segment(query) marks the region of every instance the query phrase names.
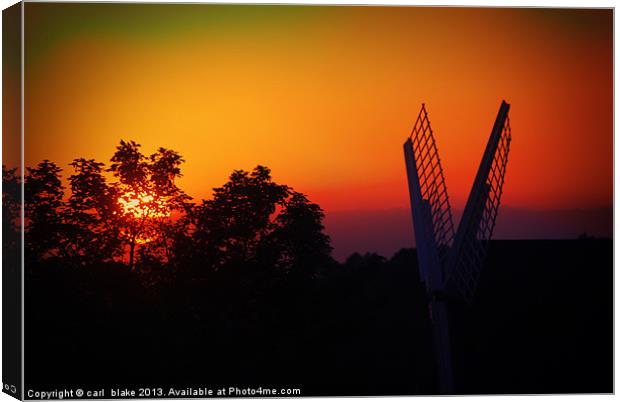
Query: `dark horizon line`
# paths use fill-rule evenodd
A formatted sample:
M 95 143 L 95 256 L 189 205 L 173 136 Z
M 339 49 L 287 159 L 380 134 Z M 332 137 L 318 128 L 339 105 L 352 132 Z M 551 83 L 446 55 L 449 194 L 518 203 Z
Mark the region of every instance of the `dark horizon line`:
M 584 233 L 576 237 L 556 238 L 522 238 L 512 239 L 500 238 L 488 240 L 491 242 L 509 242 L 513 243 L 522 242 L 550 242 L 597 241 L 613 241 L 613 237 L 603 236 L 595 236 Z M 389 257 L 378 252 L 368 251 L 365 252 L 355 251 L 351 253 L 341 261 L 338 259 L 333 257 L 337 262 L 342 263 L 346 262 L 347 259 L 356 254 L 361 256 L 374 255 L 385 258 L 388 260 L 394 257 L 395 255 L 404 250 L 418 250 L 415 245 L 411 247 L 403 247 L 399 249 Z M 580 237 L 584 235 L 587 237 Z

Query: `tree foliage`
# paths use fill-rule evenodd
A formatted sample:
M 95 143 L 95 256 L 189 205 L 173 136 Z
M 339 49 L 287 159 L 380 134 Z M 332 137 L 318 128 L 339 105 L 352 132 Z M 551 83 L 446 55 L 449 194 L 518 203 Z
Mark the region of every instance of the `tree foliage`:
M 3 263 L 6 262 L 5 266 L 8 270 L 18 265 L 20 255 L 21 225 L 21 190 L 20 192 L 21 183 L 17 172 L 17 168 L 7 169 L 5 165 L 2 166 L 2 225 L 3 235 L 2 239 L 3 253 Z
M 111 159 L 112 164 L 108 170 L 119 180 L 113 185 L 121 206 L 119 211 L 120 237 L 121 241 L 129 247 L 129 268 L 134 269 L 135 249 L 138 244 L 155 243 L 158 247 L 146 244 L 145 248 L 156 250 L 164 249 L 164 253 L 159 257 L 168 259 L 171 255 L 167 252 L 170 240 L 171 217 L 173 213 L 182 210 L 189 197 L 175 184 L 175 180 L 181 176 L 180 166 L 184 161 L 177 152 L 161 148 L 148 158 L 140 152 L 140 145 L 132 141 L 121 141 L 115 153 Z
M 66 203 L 63 216 L 65 224 L 62 249 L 67 259 L 78 265 L 87 265 L 110 260 L 121 255 L 119 236 L 119 217 L 120 209 L 116 187 L 108 186 L 102 173 L 104 164 L 91 159 L 78 158 L 70 164 L 74 170 L 74 174 L 69 177 L 71 195 Z
M 60 176 L 61 169 L 55 163 L 45 160 L 33 168 L 27 168 L 25 181 L 24 200 L 25 220 L 26 224 L 25 233 L 26 246 L 29 251 L 27 258 L 38 260 L 58 253 L 61 238 L 63 231 L 61 216 L 61 209 L 63 205 L 64 188 L 61 183 Z

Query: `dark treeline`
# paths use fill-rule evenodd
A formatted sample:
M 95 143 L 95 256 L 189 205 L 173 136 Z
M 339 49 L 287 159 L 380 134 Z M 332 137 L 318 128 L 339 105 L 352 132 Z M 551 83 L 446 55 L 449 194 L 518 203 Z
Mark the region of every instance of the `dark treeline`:
M 234 171 L 224 186 L 213 189 L 213 198 L 196 204 L 175 184 L 181 173 L 182 158 L 177 152 L 162 148 L 148 157 L 142 154 L 139 145 L 132 141 L 121 141 L 107 169 L 101 162 L 79 158 L 71 162 L 72 174 L 68 177 L 69 189 L 62 187 L 61 168 L 47 160 L 27 169 L 25 179 L 25 213 L 26 257 L 28 263 L 57 259 L 71 266 L 87 266 L 124 260 L 130 270 L 194 275 L 197 279 L 217 270 L 242 265 L 268 267 L 283 274 L 289 271 L 309 276 L 318 274 L 319 269 L 331 264 L 329 239 L 323 232 L 323 210 L 290 187 L 273 182 L 269 168 L 258 165 L 252 172 Z M 14 171 L 3 168 L 3 175 L 7 188 L 4 195 L 9 228 L 19 215 L 19 201 L 11 197 L 19 183 Z M 116 180 L 107 184 L 104 172 L 110 172 Z
M 26 320 L 25 325 L 26 388 L 85 388 L 195 386 L 283 387 L 300 388 L 303 395 L 365 395 L 432 394 L 437 392 L 432 336 L 425 290 L 419 279 L 415 249 L 403 249 L 388 259 L 375 254 L 353 254 L 342 264 L 331 259 L 329 237 L 323 232 L 323 213 L 319 206 L 288 186 L 273 182 L 269 169 L 258 165 L 252 172 L 234 171 L 224 185 L 215 189 L 211 199 L 195 203 L 176 185 L 183 159 L 174 151 L 161 149 L 147 158 L 134 142 L 121 142 L 108 167 L 94 160 L 75 159 L 66 189 L 62 185 L 60 168 L 49 160 L 26 170 L 25 185 Z M 584 239 L 571 241 L 492 242 L 487 263 L 473 307 L 452 306 L 452 336 L 457 393 L 612 392 L 612 339 L 613 257 L 611 240 Z M 4 264 L 19 257 L 18 242 L 6 242 L 19 232 L 19 182 L 14 171 L 3 169 Z M 111 172 L 112 181 L 105 180 L 105 171 Z

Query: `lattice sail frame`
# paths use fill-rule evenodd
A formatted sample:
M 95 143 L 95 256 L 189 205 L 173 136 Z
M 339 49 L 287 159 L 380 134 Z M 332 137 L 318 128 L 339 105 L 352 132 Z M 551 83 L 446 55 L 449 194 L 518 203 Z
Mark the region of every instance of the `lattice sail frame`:
M 422 107 L 410 135 L 419 182 L 422 199 L 429 203 L 432 219 L 432 233 L 442 268 L 445 267 L 449 249 L 454 239 L 455 234 L 452 214 L 444 175 L 437 147 L 424 103 Z
M 450 252 L 447 270 L 446 287 L 450 290 L 456 290 L 468 304 L 472 302 L 488 247 L 496 222 L 502 194 L 511 139 L 511 130 L 508 116 L 509 106 L 506 102 L 502 102 L 484 154 L 457 231 L 454 244 Z

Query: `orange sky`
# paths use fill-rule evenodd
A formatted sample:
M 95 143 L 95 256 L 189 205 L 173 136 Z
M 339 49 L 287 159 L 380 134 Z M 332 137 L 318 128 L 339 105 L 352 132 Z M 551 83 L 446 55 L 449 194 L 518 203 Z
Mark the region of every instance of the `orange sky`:
M 46 158 L 59 163 L 69 175 L 68 162 L 79 156 L 108 162 L 120 138 L 136 140 L 148 154 L 161 145 L 179 151 L 186 160 L 180 185 L 195 198 L 210 198 L 211 188 L 223 184 L 233 169 L 251 169 L 259 163 L 270 167 L 276 180 L 294 187 L 329 211 L 408 207 L 402 144 L 408 135 L 422 102 L 426 103 L 438 145 L 453 206 L 461 209 L 471 185 L 501 100 L 509 101 L 513 140 L 502 204 L 520 208 L 549 209 L 588 208 L 612 204 L 613 149 L 613 100 L 612 11 L 522 9 L 361 7 L 68 4 L 26 3 L 26 39 L 25 98 L 26 166 L 31 166 Z

